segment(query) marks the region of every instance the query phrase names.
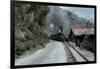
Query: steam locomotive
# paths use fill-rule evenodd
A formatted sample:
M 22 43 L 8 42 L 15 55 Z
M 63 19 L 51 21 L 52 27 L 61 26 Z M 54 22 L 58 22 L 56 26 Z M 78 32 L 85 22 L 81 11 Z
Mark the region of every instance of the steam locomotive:
M 50 37 L 51 40 L 56 40 L 57 41 L 64 42 L 66 38 L 65 38 L 64 34 L 60 32 L 60 33 L 55 34 L 51 34 Z
M 68 38 L 65 37 L 63 31 L 63 27 L 61 26 L 59 26 L 59 32 L 55 34 L 51 34 L 50 37 L 51 40 L 54 40 L 62 42 L 67 41 L 68 43 Z

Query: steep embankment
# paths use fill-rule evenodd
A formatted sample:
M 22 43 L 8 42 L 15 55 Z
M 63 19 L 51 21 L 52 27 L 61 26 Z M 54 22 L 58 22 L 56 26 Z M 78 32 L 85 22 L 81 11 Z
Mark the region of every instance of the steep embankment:
M 42 6 L 30 4 L 17 4 L 16 2 L 15 9 L 15 47 L 16 45 L 15 50 L 15 54 L 17 58 L 18 56 L 23 54 L 25 51 L 30 50 L 35 50 L 39 48 L 41 47 L 39 46 L 44 46 L 43 44 L 47 42 L 48 42 L 47 35 L 48 37 L 48 33 L 46 31 L 46 23 L 45 19 L 47 14 L 49 10 L 50 9 L 46 6 L 40 5 Z

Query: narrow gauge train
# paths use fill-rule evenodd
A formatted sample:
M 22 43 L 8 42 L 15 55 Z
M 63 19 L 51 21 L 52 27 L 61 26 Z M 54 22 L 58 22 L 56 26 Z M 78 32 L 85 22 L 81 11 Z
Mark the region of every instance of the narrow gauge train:
M 63 42 L 65 41 L 65 37 L 63 33 L 56 33 L 58 34 L 54 34 L 50 35 L 50 39 L 58 41 Z

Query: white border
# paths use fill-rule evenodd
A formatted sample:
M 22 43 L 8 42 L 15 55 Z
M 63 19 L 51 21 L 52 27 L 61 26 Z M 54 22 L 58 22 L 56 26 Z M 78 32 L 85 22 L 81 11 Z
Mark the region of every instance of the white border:
M 0 69 L 10 69 L 10 0 L 0 0 Z M 98 11 L 97 16 L 98 14 L 97 19 L 97 36 L 98 34 L 97 39 L 97 59 L 98 63 L 96 64 L 91 64 L 77 65 L 70 65 L 66 66 L 68 65 L 63 66 L 59 66 L 45 67 L 33 68 L 36 69 L 96 69 L 100 68 L 99 64 L 100 66 L 100 41 L 99 43 L 100 39 L 100 12 L 99 14 L 100 10 L 100 4 L 99 0 L 33 0 L 36 1 L 50 2 L 63 3 L 67 3 L 80 4 L 95 5 L 97 5 L 97 13 Z M 32 68 L 26 68 L 29 69 L 34 69 Z

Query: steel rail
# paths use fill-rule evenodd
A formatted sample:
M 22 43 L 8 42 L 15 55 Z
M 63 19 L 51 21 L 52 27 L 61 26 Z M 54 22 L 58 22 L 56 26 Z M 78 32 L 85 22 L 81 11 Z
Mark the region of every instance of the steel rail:
M 82 54 L 71 45 L 67 42 L 64 42 L 64 46 L 65 44 L 71 54 L 74 60 L 75 59 L 77 61 L 75 57 L 73 55 L 69 48 L 66 44 L 67 44 L 77 52 L 84 60 L 88 62 L 89 60 Z

